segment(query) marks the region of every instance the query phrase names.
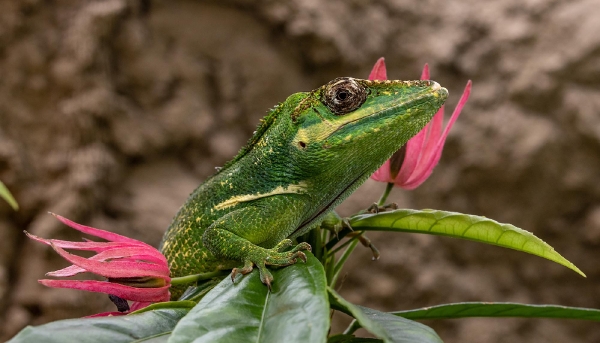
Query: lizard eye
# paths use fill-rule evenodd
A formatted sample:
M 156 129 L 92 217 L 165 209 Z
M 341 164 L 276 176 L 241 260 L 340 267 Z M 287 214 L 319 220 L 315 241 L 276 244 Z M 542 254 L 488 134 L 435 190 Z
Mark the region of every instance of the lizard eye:
M 367 97 L 367 92 L 364 87 L 359 84 L 352 78 L 337 78 L 326 85 L 322 96 L 322 100 L 327 107 L 336 115 L 343 115 L 353 111 L 360 107 L 365 101 Z

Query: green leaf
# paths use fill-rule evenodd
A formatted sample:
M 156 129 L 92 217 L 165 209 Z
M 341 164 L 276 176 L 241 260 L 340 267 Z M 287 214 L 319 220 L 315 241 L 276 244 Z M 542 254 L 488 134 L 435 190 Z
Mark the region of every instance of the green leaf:
M 18 204 L 12 195 L 3 183 L 0 180 L 0 198 L 4 199 L 15 211 L 19 208 Z
M 161 336 L 167 335 L 175 326 L 179 320 L 189 312 L 189 308 L 176 308 L 174 309 L 163 309 L 124 316 L 102 317 L 61 320 L 34 327 L 28 326 L 13 338 L 10 343 L 38 342 L 53 343 L 102 343 L 161 342 Z
M 600 321 L 600 310 L 596 309 L 572 307 L 553 305 L 532 305 L 516 303 L 495 303 L 473 302 L 466 302 L 462 303 L 455 303 L 404 311 L 393 312 L 394 314 L 405 318 L 414 319 L 446 319 L 472 317 L 511 317 L 534 318 L 551 318 L 576 319 Z
M 338 335 L 330 336 L 328 340 L 327 339 L 327 343 L 382 343 L 383 341 L 379 339 L 369 338 L 358 337 L 351 335 L 344 334 L 340 334 Z
M 168 332 L 167 333 L 163 333 L 159 334 L 149 337 L 133 341 L 130 343 L 167 343 L 169 338 L 170 338 L 172 333 Z
M 576 272 L 585 277 L 584 273 L 573 264 L 559 254 L 549 245 L 529 232 L 509 224 L 502 224 L 485 217 L 437 210 L 418 210 L 403 209 L 375 214 L 366 214 L 354 216 L 350 220 L 350 224 L 354 230 L 359 231 L 363 230 L 413 232 L 447 236 L 466 239 L 478 242 L 486 243 L 525 252 L 542 257 L 562 265 Z
M 433 329 L 422 324 L 387 313 L 364 307 L 353 304 L 344 299 L 332 289 L 328 288 L 332 308 L 345 313 L 357 319 L 350 327 L 354 329 L 350 332 L 345 332 L 345 334 L 349 334 L 360 327 L 364 328 L 380 339 L 387 343 L 442 343 L 441 338 L 437 335 Z
M 326 292 L 326 279 L 322 264 L 311 254 L 307 253 L 307 264 L 300 262 L 293 265 L 273 270 L 274 281 L 271 293 L 260 280 L 258 270 L 244 276 L 239 276 L 234 284 L 229 277 L 222 281 L 203 298 L 177 326 L 173 332 L 170 343 L 231 342 L 325 342 L 330 324 L 328 298 Z

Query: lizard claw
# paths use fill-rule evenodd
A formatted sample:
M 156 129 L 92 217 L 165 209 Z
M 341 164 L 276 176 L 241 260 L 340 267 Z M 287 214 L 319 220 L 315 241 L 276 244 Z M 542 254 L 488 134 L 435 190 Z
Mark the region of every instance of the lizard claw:
M 298 253 L 297 251 L 298 258 L 299 258 L 305 263 L 307 262 L 307 258 L 305 254 L 303 252 L 299 251 Z
M 386 205 L 380 206 L 376 204 L 375 203 L 367 208 L 367 213 L 376 213 L 383 212 L 389 210 L 396 210 L 400 207 L 397 206 L 399 205 L 394 202 L 393 202 Z
M 253 270 L 253 262 L 249 260 L 247 260 L 242 268 L 233 268 L 232 271 L 231 276 L 232 282 L 235 282 L 235 277 L 239 274 L 245 275 L 249 273 Z
M 271 276 L 270 280 L 269 278 L 261 279 L 261 280 L 267 287 L 270 293 L 272 290 L 271 281 L 273 280 Z
M 270 292 L 272 288 L 272 283 L 274 279 L 272 275 L 268 270 L 264 264 L 257 265 L 260 273 L 260 278 L 261 282 L 267 286 L 269 290 Z
M 366 209 L 367 213 L 371 213 L 375 214 L 389 210 L 395 210 L 399 208 L 397 204 L 396 203 L 392 203 L 381 206 L 375 203 L 374 203 Z
M 233 281 L 238 274 L 247 274 L 252 271 L 254 265 L 257 267 L 260 273 L 260 281 L 264 284 L 271 290 L 274 278 L 266 266 L 268 265 L 281 267 L 295 264 L 299 259 L 306 263 L 307 257 L 303 250 L 311 250 L 311 245 L 305 242 L 299 244 L 289 251 L 281 252 L 280 250 L 288 247 L 292 245 L 292 240 L 286 239 L 281 242 L 271 249 L 267 249 L 261 248 L 251 253 L 244 262 L 244 267 L 232 269 L 231 277 Z
M 354 231 L 350 233 L 345 237 L 351 238 L 356 237 L 361 243 L 364 247 L 370 248 L 372 252 L 372 260 L 374 261 L 379 260 L 380 256 L 380 252 L 379 251 L 372 243 L 369 238 L 364 235 L 364 231 Z
M 375 214 L 379 212 L 379 205 L 378 207 L 377 203 L 374 203 L 365 210 L 369 213 L 373 213 Z
M 311 245 L 306 242 L 302 242 L 292 249 L 290 252 L 294 253 L 296 252 L 307 251 L 311 251 L 312 249 Z M 302 253 L 305 257 L 306 259 L 306 256 Z

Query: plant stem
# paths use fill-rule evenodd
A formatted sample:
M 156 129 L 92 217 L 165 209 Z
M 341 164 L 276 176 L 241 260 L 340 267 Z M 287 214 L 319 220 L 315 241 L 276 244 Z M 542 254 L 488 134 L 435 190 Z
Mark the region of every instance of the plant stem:
M 172 278 L 171 280 L 171 284 L 175 285 L 182 284 L 186 284 L 196 282 L 200 280 L 204 280 L 211 279 L 211 278 L 219 276 L 224 275 L 224 271 L 213 271 L 215 272 L 210 272 L 191 275 L 189 275 L 181 277 Z
M 390 193 L 394 186 L 394 183 L 387 183 L 386 189 L 380 198 L 377 204 L 379 206 L 383 206 L 385 203 Z
M 312 230 L 314 238 L 313 250 L 315 254 L 315 257 L 324 264 L 324 260 L 322 260 L 323 256 L 323 251 L 322 234 L 321 230 Z
M 331 235 L 328 241 L 325 245 L 325 247 L 329 253 L 344 237 L 354 231 L 347 228 L 343 228 L 342 230 L 338 232 L 335 236 Z
M 333 278 L 334 274 L 335 262 L 335 256 L 333 255 L 329 255 L 328 253 L 326 260 L 325 266 L 325 270 L 327 282 L 327 284 L 331 284 L 330 283 Z
M 346 249 L 342 255 L 336 263 L 334 268 L 333 271 L 333 276 L 329 284 L 330 287 L 335 288 L 335 284 L 336 284 L 341 271 L 343 266 L 348 258 L 351 254 L 357 245 L 358 241 L 358 239 L 353 239 L 351 243 Z
M 339 251 L 344 248 L 354 240 L 358 238 L 356 237 L 352 237 L 342 244 L 334 249 L 333 249 L 328 252 L 329 256 L 332 256 Z

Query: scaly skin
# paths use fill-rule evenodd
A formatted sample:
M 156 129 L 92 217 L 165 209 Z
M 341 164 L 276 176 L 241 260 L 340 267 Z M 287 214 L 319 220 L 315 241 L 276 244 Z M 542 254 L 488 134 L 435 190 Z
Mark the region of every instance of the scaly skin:
M 305 242 L 286 252 L 293 239 L 307 232 L 320 222 L 324 216 L 348 196 L 397 150 L 426 125 L 447 97 L 447 91 L 432 81 L 371 81 L 348 78 L 339 78 L 311 92 L 293 94 L 266 116 L 250 141 L 233 160 L 196 189 L 179 211 L 165 235 L 160 248 L 168 259 L 173 277 L 235 268 L 232 275 L 249 273 L 254 265 L 259 268 L 262 282 L 270 286 L 273 279 L 266 265 L 286 266 L 306 257 L 301 251 L 311 249 Z M 173 299 L 180 295 L 181 289 L 173 289 Z

